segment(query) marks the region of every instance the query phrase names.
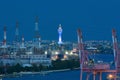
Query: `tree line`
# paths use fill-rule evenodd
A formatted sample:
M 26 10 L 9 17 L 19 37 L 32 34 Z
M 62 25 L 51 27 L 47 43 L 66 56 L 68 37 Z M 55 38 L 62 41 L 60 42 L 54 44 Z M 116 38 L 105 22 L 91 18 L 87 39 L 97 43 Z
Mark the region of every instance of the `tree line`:
M 0 74 L 12 74 L 14 72 L 29 72 L 27 71 L 36 72 L 45 71 L 52 70 L 67 69 L 71 69 L 71 70 L 75 68 L 78 68 L 79 66 L 79 60 L 61 60 L 59 59 L 55 61 L 52 61 L 52 65 L 50 66 L 44 66 L 40 64 L 38 65 L 34 64 L 33 63 L 31 67 L 25 66 L 27 67 L 24 67 L 18 63 L 18 64 L 12 66 L 8 65 L 4 66 L 0 66 Z

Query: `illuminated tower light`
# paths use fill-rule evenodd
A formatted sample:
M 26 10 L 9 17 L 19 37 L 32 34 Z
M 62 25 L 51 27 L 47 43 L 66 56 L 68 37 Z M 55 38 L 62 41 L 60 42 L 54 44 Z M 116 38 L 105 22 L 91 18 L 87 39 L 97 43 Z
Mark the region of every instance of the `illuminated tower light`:
M 41 39 L 39 35 L 39 39 L 38 37 L 39 41 L 38 45 L 39 43 L 39 47 L 41 47 Z
M 63 43 L 62 40 L 62 27 L 60 23 L 59 25 L 58 31 L 59 37 L 59 39 L 58 44 L 62 44 Z

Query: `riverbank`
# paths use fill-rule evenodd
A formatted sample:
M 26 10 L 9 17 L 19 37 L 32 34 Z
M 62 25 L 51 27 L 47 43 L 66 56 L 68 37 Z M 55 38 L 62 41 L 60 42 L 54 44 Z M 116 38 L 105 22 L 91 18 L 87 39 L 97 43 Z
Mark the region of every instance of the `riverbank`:
M 61 69 L 59 70 L 51 70 L 47 71 L 35 72 L 21 72 L 17 74 L 46 74 L 54 72 L 62 72 L 67 71 L 71 71 L 71 69 Z M 76 69 L 72 69 L 75 70 L 80 69 L 78 68 L 74 68 Z
M 37 74 L 23 74 L 22 76 L 16 77 L 5 77 L 1 79 L 3 80 L 49 80 L 47 79 L 52 80 L 78 80 L 79 78 L 79 70 L 67 70 L 69 71 L 57 72 L 52 72 L 45 75 Z M 33 71 L 33 73 L 34 73 L 34 72 Z
M 52 70 L 45 71 L 35 72 L 29 72 L 31 71 L 27 72 L 18 72 L 20 73 L 15 72 L 12 74 L 2 74 L 0 75 L 0 79 L 4 78 L 5 77 L 14 77 L 12 78 L 16 77 L 19 77 L 25 75 L 34 75 L 38 74 L 42 75 L 46 75 L 50 73 L 57 72 L 64 72 L 76 70 L 79 70 L 79 68 L 76 68 L 72 69 L 66 69 Z

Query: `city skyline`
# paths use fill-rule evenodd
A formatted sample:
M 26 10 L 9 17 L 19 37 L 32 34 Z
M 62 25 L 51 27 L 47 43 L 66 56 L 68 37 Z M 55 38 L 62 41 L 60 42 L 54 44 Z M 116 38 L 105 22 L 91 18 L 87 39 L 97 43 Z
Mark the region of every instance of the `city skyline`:
M 19 1 L 15 0 L 9 1 L 10 0 L 5 0 L 0 2 L 0 8 L 1 12 L 0 19 L 0 41 L 4 40 L 3 39 L 3 27 L 6 26 L 7 28 L 7 40 L 9 41 L 13 41 L 15 37 L 15 33 L 16 21 L 20 22 L 19 23 L 19 28 L 20 36 L 24 35 L 25 36 L 25 40 L 32 40 L 34 36 L 35 28 L 35 16 L 39 16 L 39 25 L 38 23 L 39 28 L 39 32 L 42 40 L 58 40 L 58 31 L 57 33 L 58 25 L 61 24 L 62 24 L 63 32 L 62 37 L 63 35 L 63 41 L 77 41 L 77 32 L 76 32 L 78 28 L 81 28 L 84 36 L 85 41 L 86 40 L 111 40 L 111 32 L 112 28 L 115 28 L 117 30 L 118 36 L 120 33 L 120 28 L 119 30 L 120 22 L 120 13 L 119 9 L 120 5 L 119 6 L 120 1 L 119 0 L 111 1 L 113 0 L 106 1 L 102 0 L 100 1 L 90 0 L 92 1 L 87 0 L 83 1 L 75 0 L 77 1 L 66 1 L 62 0 L 60 1 L 56 1 L 52 0 L 52 1 L 47 0 L 43 1 L 36 0 L 22 1 L 24 0 Z

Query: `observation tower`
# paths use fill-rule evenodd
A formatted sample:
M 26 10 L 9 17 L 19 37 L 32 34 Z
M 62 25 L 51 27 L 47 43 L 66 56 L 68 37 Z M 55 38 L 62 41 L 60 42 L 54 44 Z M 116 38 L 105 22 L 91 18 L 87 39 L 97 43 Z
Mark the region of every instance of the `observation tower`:
M 59 39 L 58 43 L 59 45 L 63 43 L 62 40 L 62 30 L 63 32 L 62 27 L 60 23 L 58 29 Z

